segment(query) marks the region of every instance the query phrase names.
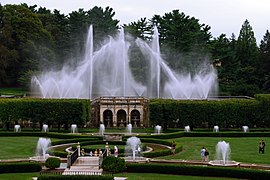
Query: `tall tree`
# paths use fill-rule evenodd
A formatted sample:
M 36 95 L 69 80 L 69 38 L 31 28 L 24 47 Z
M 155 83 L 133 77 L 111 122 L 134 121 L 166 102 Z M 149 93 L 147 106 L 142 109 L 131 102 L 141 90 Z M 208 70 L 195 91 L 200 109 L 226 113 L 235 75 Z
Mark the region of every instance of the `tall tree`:
M 237 40 L 236 47 L 236 54 L 238 59 L 240 63 L 240 68 L 237 68 L 238 86 L 235 90 L 235 93 L 239 95 L 246 95 L 253 96 L 254 94 L 259 92 L 259 90 L 260 78 L 256 75 L 258 74 L 259 60 L 259 50 L 257 46 L 255 36 L 254 38 L 254 33 L 250 24 L 247 19 L 245 20 L 240 31 L 239 36 Z
M 38 69 L 40 59 L 51 59 L 51 52 L 49 48 L 52 44 L 51 37 L 49 33 L 44 29 L 41 22 L 37 16 L 29 9 L 22 5 L 6 5 L 1 8 L 2 19 L 1 22 L 1 33 L 1 40 L 0 45 L 3 50 L 5 58 L 0 58 L 9 62 L 9 66 L 4 70 L 7 77 L 9 77 L 7 82 L 1 82 L 0 84 L 7 86 L 19 86 L 19 83 L 31 82 L 30 81 L 29 73 Z M 12 51 L 15 55 L 10 55 Z
M 268 30 L 267 30 L 260 45 L 261 64 L 259 68 L 260 68 L 262 75 L 262 87 L 265 92 L 270 93 L 270 34 Z

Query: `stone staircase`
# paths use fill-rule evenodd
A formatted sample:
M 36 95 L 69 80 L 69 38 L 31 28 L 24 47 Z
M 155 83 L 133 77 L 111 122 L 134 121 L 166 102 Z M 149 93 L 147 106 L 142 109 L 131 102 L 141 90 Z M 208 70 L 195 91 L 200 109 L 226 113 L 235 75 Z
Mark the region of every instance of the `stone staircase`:
M 85 157 L 81 156 L 83 157 L 78 157 L 76 161 L 74 162 L 70 168 L 65 169 L 65 170 L 62 175 L 102 175 L 103 169 L 100 169 L 100 157 L 93 157 L 87 156 L 89 157 Z

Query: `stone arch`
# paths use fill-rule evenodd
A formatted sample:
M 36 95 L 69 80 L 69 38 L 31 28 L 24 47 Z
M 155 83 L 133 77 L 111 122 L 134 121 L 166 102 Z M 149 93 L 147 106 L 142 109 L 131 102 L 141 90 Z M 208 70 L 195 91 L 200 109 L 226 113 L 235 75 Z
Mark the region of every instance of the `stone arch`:
M 103 112 L 103 122 L 105 127 L 113 127 L 113 112 L 111 110 L 107 109 Z
M 120 127 L 126 127 L 127 120 L 126 116 L 127 118 L 126 114 L 127 114 L 125 110 L 121 109 L 117 111 L 117 126 Z
M 140 127 L 141 114 L 140 113 L 137 109 L 133 109 L 135 110 L 132 110 L 130 114 L 131 122 L 132 126 L 135 127 Z

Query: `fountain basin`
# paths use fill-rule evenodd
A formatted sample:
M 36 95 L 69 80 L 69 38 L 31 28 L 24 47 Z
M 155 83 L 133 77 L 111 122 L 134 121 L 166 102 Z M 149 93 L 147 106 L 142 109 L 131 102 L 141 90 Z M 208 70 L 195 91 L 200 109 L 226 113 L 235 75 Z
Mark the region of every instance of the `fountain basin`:
M 212 166 L 218 166 L 233 167 L 240 166 L 240 163 L 235 161 L 226 161 L 225 164 L 223 160 L 212 160 L 214 161 L 209 161 L 209 163 L 208 164 Z

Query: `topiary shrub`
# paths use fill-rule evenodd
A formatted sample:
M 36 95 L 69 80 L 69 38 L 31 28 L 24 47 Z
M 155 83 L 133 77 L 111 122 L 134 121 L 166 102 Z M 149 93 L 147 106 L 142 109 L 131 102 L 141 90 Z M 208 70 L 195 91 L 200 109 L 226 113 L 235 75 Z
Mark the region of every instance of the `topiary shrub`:
M 45 165 L 46 167 L 50 169 L 54 169 L 60 167 L 60 159 L 56 157 L 50 157 L 46 160 Z
M 117 173 L 121 172 L 125 170 L 125 160 L 118 157 L 110 156 L 106 156 L 108 157 L 105 157 L 102 163 L 102 167 L 104 171 L 112 172 L 113 173 Z

